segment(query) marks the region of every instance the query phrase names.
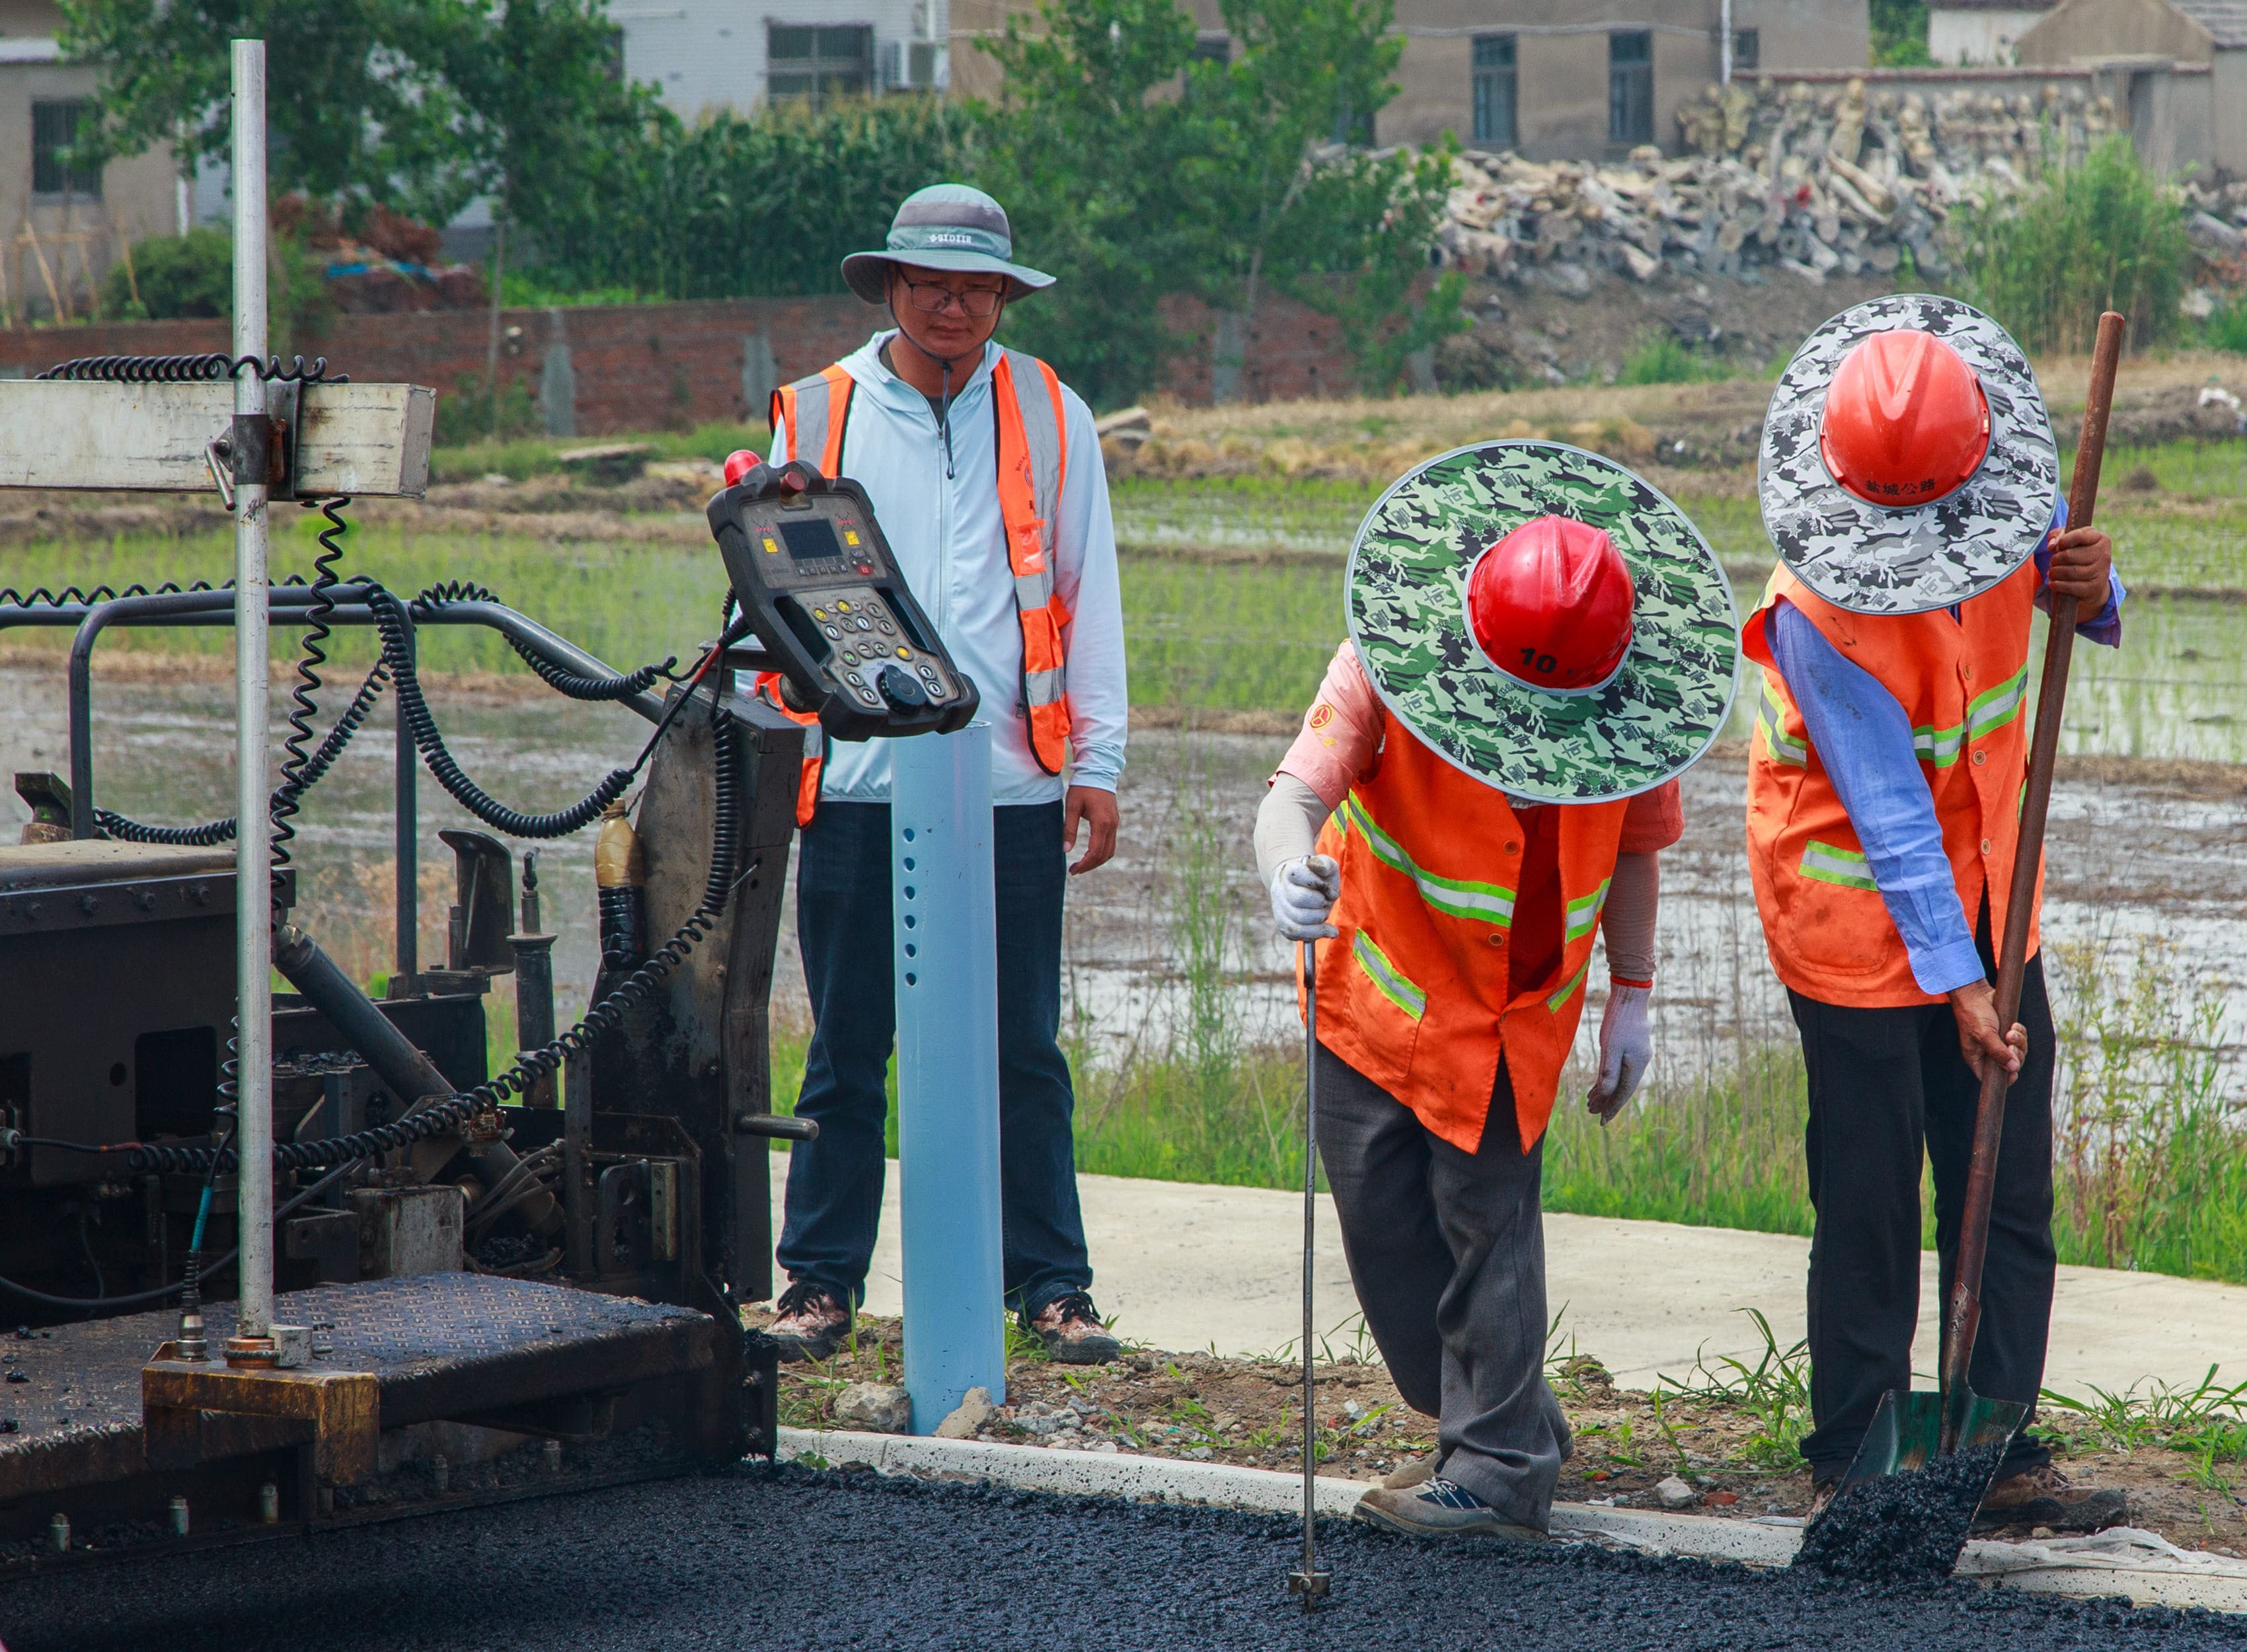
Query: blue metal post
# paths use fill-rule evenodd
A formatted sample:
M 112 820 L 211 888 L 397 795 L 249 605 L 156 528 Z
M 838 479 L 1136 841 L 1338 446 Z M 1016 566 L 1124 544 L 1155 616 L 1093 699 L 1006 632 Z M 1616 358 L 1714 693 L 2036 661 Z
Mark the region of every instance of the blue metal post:
M 987 1389 L 995 1404 L 1005 1398 L 1000 1180 L 995 926 L 988 725 L 978 723 L 951 735 L 922 735 L 893 743 L 892 840 L 905 1386 L 912 1397 L 915 1432 L 930 1433 L 975 1386 Z

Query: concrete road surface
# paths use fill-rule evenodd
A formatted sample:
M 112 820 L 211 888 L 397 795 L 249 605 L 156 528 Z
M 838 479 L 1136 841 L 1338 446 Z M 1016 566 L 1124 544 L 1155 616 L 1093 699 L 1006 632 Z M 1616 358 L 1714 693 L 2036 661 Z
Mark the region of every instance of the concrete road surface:
M 1546 1217 L 1550 1306 L 1560 1314 L 1559 1333 L 1632 1387 L 1649 1386 L 1659 1373 L 1686 1379 L 1698 1355 L 1713 1368 L 1725 1354 L 1752 1360 L 1762 1344 L 1746 1308 L 1760 1309 L 1785 1346 L 1803 1336 L 1806 1239 L 1731 1230 L 1551 1213 Z M 1269 1191 L 1085 1175 L 1080 1180 L 1099 1305 L 1127 1338 L 1172 1351 L 1212 1348 L 1226 1355 L 1267 1353 L 1294 1341 L 1301 1320 L 1301 1196 Z M 2118 1391 L 2155 1379 L 2190 1387 L 2215 1363 L 2229 1382 L 2247 1381 L 2247 1287 L 2093 1267 L 2060 1268 L 2046 1385 L 2080 1396 L 2093 1386 Z M 1358 1307 L 1343 1261 L 1330 1201 L 1319 1201 L 1316 1324 L 1337 1354 L 1351 1345 L 1358 1331 Z M 890 1164 L 882 1232 L 868 1285 L 867 1311 L 894 1315 L 901 1307 L 897 1165 Z M 1933 1253 L 1923 1262 L 1920 1328 L 1912 1362 L 1923 1386 L 1933 1387 L 1938 1314 Z M 775 1210 L 782 1206 L 786 1157 L 773 1155 Z

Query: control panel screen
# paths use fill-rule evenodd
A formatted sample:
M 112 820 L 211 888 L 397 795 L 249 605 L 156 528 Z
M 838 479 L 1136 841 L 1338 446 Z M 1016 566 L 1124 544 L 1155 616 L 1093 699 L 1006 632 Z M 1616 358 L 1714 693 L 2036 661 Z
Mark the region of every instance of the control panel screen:
M 779 524 L 779 531 L 791 559 L 798 563 L 842 557 L 843 550 L 832 523 L 823 517 L 813 516 L 806 519 L 783 522 Z

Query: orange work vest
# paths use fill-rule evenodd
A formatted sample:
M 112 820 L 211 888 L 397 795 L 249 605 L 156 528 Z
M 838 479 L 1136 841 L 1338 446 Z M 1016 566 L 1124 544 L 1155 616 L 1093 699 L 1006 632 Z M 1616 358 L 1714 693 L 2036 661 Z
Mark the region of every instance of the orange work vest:
M 1066 413 L 1059 379 L 1049 365 L 1023 352 L 1002 348 L 992 375 L 998 494 L 1023 646 L 1019 709 L 1028 723 L 1031 752 L 1042 768 L 1056 775 L 1064 768 L 1071 722 L 1067 703 L 1064 631 L 1070 616 L 1057 593 L 1054 572 L 1055 536 L 1067 463 Z M 854 381 L 840 364 L 775 391 L 769 416 L 776 427 L 785 420 L 787 461 L 814 454 L 823 476 L 844 474 L 844 444 Z M 799 825 L 810 823 L 818 794 L 820 758 L 808 748 L 797 810 Z M 766 678 L 758 686 L 778 706 L 776 679 Z M 816 720 L 789 712 L 800 723 Z
M 1372 775 L 1358 781 L 1321 835 L 1319 851 L 1339 859 L 1342 889 L 1331 918 L 1340 935 L 1318 949 L 1319 1033 L 1322 1045 L 1411 1110 L 1429 1130 L 1467 1153 L 1479 1150 L 1502 1054 L 1507 1064 L 1524 1151 L 1542 1137 L 1581 1013 L 1593 943 L 1615 865 L 1628 802 L 1557 807 L 1563 945 L 1553 975 L 1509 1000 L 1509 948 L 1517 897 L 1527 834 L 1501 792 L 1462 773 L 1383 709 L 1383 741 Z
M 1786 986 L 1820 1002 L 1870 1008 L 1940 1002 L 1917 988 L 1904 944 L 1877 889 L 1858 837 L 1777 667 L 1765 628 L 1773 602 L 1786 597 L 1841 654 L 1891 692 L 1906 713 L 1967 921 L 1973 924 L 1986 890 L 1993 938 L 2004 933 L 2025 775 L 2030 627 L 2039 576 L 2032 562 L 1959 609 L 1906 616 L 1855 615 L 1816 597 L 1782 565 L 1743 630 L 1743 650 L 1763 666 L 1761 694 L 1750 757 L 1746 834 L 1753 887 L 1773 969 Z M 2039 942 L 2032 912 L 2029 952 Z

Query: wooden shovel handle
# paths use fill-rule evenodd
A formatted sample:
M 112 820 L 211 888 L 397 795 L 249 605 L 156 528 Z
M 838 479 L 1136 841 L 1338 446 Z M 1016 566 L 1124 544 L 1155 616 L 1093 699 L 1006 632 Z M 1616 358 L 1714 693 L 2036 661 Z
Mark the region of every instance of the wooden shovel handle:
M 2047 813 L 2078 617 L 2077 599 L 2052 593 L 2050 619 L 1995 993 L 1998 1026 L 2007 1032 L 2017 1020 L 2025 973 L 2031 918 L 2040 874 Z M 1974 1138 L 1940 1376 L 1945 1392 L 1966 1382 L 1978 1324 L 1981 1288 L 2008 1075 L 1994 1063 L 1985 1075 L 1978 1099 Z M 2125 317 L 2109 311 L 2100 319 L 2069 498 L 2068 527 L 2088 527 L 2093 521 L 2118 366 L 2127 326 Z M 1946 1454 L 1956 1449 L 1957 1441 L 1945 1437 L 1940 1449 Z

